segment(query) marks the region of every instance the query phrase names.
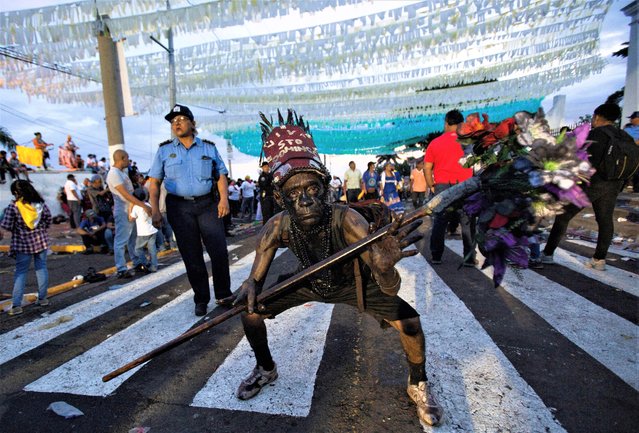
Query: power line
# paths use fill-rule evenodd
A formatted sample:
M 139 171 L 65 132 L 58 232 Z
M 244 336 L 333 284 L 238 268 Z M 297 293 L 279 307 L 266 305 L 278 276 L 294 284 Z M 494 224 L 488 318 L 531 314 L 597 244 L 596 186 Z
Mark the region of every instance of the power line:
M 0 110 L 16 117 L 25 121 L 37 124 L 41 126 L 45 126 L 53 130 L 62 134 L 68 134 L 68 131 L 63 130 L 52 124 L 48 122 L 34 118 L 25 113 L 20 112 L 11 107 L 4 104 L 0 103 Z M 75 135 L 84 140 L 88 141 L 101 142 L 101 143 L 108 144 L 106 140 L 81 133 L 73 133 Z
M 21 53 L 18 51 L 8 47 L 4 47 L 0 46 L 0 55 L 14 59 L 20 61 L 38 66 L 55 71 L 90 81 L 99 82 L 99 81 L 93 78 L 75 73 L 71 71 L 68 67 L 57 64 L 58 63 L 39 62 L 33 59 L 33 57 L 29 55 Z

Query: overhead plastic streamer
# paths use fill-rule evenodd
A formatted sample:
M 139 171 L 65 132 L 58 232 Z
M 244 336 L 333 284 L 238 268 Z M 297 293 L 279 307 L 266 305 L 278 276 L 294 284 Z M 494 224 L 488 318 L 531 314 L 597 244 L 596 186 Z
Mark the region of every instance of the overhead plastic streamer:
M 160 38 L 171 25 L 175 34 L 178 100 L 185 104 L 222 107 L 226 114 L 207 118 L 207 111 L 198 116 L 200 123 L 228 136 L 245 152 L 257 154 L 251 133 L 256 125 L 256 113 L 291 107 L 322 124 L 319 143 L 321 152 L 380 151 L 394 142 L 428 133 L 446 111 L 453 108 L 491 110 L 498 116 L 503 110 L 519 107 L 533 108 L 545 96 L 603 69 L 604 63 L 597 53 L 601 23 L 612 1 L 591 0 L 513 1 L 483 0 L 412 0 L 378 3 L 367 0 L 239 0 L 231 1 L 171 0 L 171 9 L 166 11 L 166 0 L 93 0 L 29 10 L 0 13 L 0 44 L 37 62 L 61 65 L 72 74 L 63 74 L 0 56 L 1 79 L 7 86 L 60 103 L 102 104 L 101 87 L 90 80 L 101 80 L 93 28 L 96 14 L 108 15 L 108 24 L 114 39 L 123 39 L 135 111 L 161 114 L 168 101 L 168 62 L 165 52 L 151 43 L 150 34 Z

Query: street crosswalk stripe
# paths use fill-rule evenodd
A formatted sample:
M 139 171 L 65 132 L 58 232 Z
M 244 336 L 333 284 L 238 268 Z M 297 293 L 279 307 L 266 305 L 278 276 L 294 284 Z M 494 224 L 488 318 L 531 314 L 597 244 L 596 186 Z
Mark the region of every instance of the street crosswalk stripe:
M 441 426 L 434 428 L 424 425 L 424 431 L 440 433 L 463 433 L 475 431 L 491 432 L 499 431 L 523 432 L 528 431 L 561 432 L 565 431 L 558 423 L 540 398 L 519 374 L 515 368 L 499 349 L 473 315 L 423 258 L 419 255 L 402 260 L 397 266 L 402 278 L 402 287 L 399 294 L 419 311 L 426 338 L 427 371 L 431 385 L 445 412 L 445 419 Z
M 151 313 L 139 321 L 82 354 L 76 357 L 25 387 L 24 391 L 49 392 L 57 392 L 80 395 L 103 396 L 111 394 L 126 380 L 141 368 L 143 364 L 106 383 L 102 382 L 101 377 L 161 344 L 172 339 L 189 329 L 198 320 L 193 314 L 192 292 L 185 292 L 172 301 Z M 146 326 L 149 321 L 153 321 L 153 325 Z M 147 348 L 147 342 L 155 346 Z
M 245 336 L 199 392 L 195 396 L 190 406 L 257 412 L 302 417 L 309 415 L 315 384 L 316 376 L 324 351 L 326 337 L 334 305 L 317 303 L 309 303 L 286 311 L 274 319 L 266 321 L 271 351 L 278 368 L 279 378 L 255 397 L 246 401 L 238 400 L 234 393 L 241 381 L 255 366 L 255 358 Z
M 574 253 L 561 249 L 557 249 L 553 256 L 555 263 L 585 275 L 592 279 L 599 281 L 603 283 L 617 288 L 633 295 L 639 297 L 639 275 L 615 267 L 608 264 L 605 271 L 598 271 L 584 267 L 584 263 L 589 259 Z
M 101 380 L 103 376 L 119 367 L 178 336 L 193 326 L 200 319 L 193 315 L 192 292 L 189 290 L 130 326 L 25 387 L 26 391 L 51 392 L 61 392 L 79 395 L 106 396 L 112 393 L 126 380 L 142 367 L 142 365 L 106 383 Z M 230 266 L 231 270 L 232 287 L 237 287 L 248 277 L 255 254 L 253 252 Z
M 474 316 L 422 257 L 418 256 L 403 259 L 397 266 L 402 278 L 401 296 L 418 310 L 426 334 L 427 370 L 432 386 L 446 412 L 444 424 L 436 429 L 424 426 L 424 430 L 439 433 L 477 431 L 527 431 L 533 425 L 536 431 L 565 432 L 548 408 L 499 349 Z M 317 374 L 322 359 L 333 308 L 330 304 L 310 303 L 286 312 L 267 322 L 270 344 L 281 377 L 254 399 L 242 401 L 234 397 L 237 386 L 256 363 L 245 337 L 236 347 L 193 399 L 190 406 L 306 417 L 310 413 Z M 636 389 L 636 347 L 638 327 L 582 298 L 566 288 L 532 271 L 523 270 L 520 279 L 511 271 L 507 272 L 503 287 L 564 335 Z M 192 293 L 188 291 L 127 328 L 26 386 L 25 391 L 65 393 L 92 396 L 108 396 L 137 371 L 139 367 L 105 384 L 100 381 L 103 375 L 185 331 L 198 320 L 192 315 Z M 249 274 L 255 252 L 231 264 L 232 287 L 236 289 Z M 457 255 L 461 253 L 461 241 L 446 242 Z M 101 303 L 93 303 L 89 310 L 95 309 Z M 483 272 L 491 278 L 491 268 Z M 123 288 L 116 291 L 122 296 Z
M 33 321 L 0 335 L 0 345 L 3 349 L 0 353 L 0 365 L 61 335 L 153 289 L 158 286 L 178 277 L 185 273 L 185 264 L 181 261 L 156 272 L 137 279 L 117 289 L 105 292 Z M 230 251 L 238 247 L 233 245 L 228 247 Z M 209 256 L 205 254 L 205 261 Z
M 611 253 L 630 258 L 639 259 L 639 252 L 635 252 L 630 250 L 624 249 L 611 245 L 608 250 L 609 253 Z M 590 242 L 585 240 L 577 239 L 567 239 L 567 243 L 568 242 L 592 248 L 594 250 L 596 247 L 596 242 Z
M 572 342 L 581 348 L 632 387 L 639 391 L 639 376 L 637 372 L 639 327 L 578 295 L 565 287 L 550 280 L 531 270 L 520 270 L 520 278 L 508 269 L 502 283 L 503 288 L 526 305 Z M 461 241 L 451 241 L 447 246 L 460 256 L 463 250 Z M 493 271 L 491 267 L 481 271 L 491 279 Z

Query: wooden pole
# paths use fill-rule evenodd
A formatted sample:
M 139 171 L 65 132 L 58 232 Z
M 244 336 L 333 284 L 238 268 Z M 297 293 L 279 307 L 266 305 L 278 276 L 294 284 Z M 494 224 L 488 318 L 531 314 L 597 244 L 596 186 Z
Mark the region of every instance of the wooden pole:
M 110 32 L 106 23 L 108 16 L 103 16 L 96 22 L 98 45 L 105 114 L 110 159 L 113 164 L 112 154 L 119 149 L 124 149 L 124 142 L 123 129 L 121 117 L 122 97 L 121 90 L 119 69 L 115 43 L 112 39 Z
M 364 238 L 342 250 L 262 292 L 257 298 L 257 305 L 269 299 L 292 289 L 300 282 L 323 270 L 362 253 L 367 247 L 385 237 L 391 228 L 392 224 L 388 224 L 374 233 Z M 104 376 L 101 381 L 107 382 L 147 361 L 182 344 L 199 334 L 219 324 L 240 313 L 246 309 L 246 305 L 238 305 L 155 349 Z M 473 178 L 452 187 L 433 198 L 427 204 L 405 216 L 402 222 L 402 226 L 408 225 L 434 212 L 440 212 L 454 202 L 478 190 L 480 183 L 478 178 Z

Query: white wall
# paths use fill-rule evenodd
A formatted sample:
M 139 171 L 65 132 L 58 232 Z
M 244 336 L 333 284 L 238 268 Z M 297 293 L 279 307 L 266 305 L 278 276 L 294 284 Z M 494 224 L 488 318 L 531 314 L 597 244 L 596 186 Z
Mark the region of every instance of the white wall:
M 59 189 L 63 186 L 67 179 L 68 171 L 57 171 L 51 170 L 49 171 L 44 171 L 30 172 L 29 176 L 35 188 L 43 197 L 53 216 L 64 213 L 63 212 L 56 198 Z M 4 209 L 13 199 L 10 190 L 11 178 L 7 173 L 6 177 L 7 183 L 0 185 L 0 211 Z M 81 185 L 84 178 L 90 178 L 93 173 L 81 171 L 75 171 L 74 174 L 79 185 Z

